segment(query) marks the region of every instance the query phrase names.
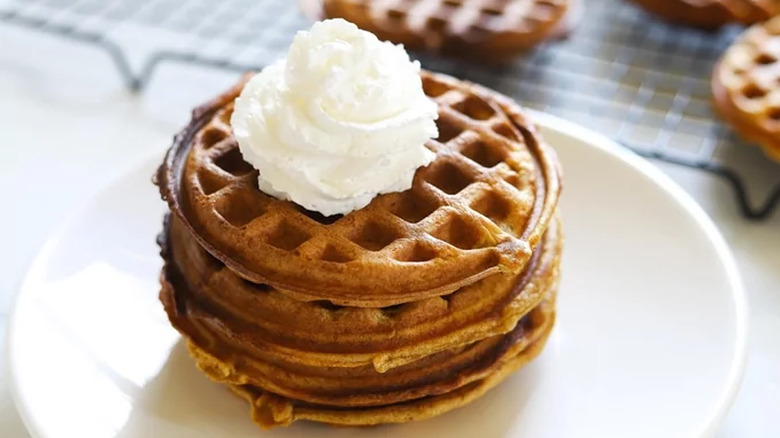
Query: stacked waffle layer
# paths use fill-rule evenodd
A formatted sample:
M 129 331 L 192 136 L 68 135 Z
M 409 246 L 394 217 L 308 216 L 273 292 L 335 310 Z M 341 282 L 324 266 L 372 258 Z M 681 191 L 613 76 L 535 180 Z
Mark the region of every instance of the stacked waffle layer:
M 556 157 L 515 103 L 489 90 L 441 75 L 423 73 L 424 90 L 439 106 L 439 137 L 425 145 L 437 154 L 433 163 L 417 172 L 411 190 L 378 196 L 365 208 L 343 216 L 325 217 L 258 191 L 256 171 L 243 160 L 228 123 L 241 84 L 194 112 L 192 123 L 177 137 L 155 179 L 170 207 L 160 239 L 164 261 L 161 299 L 171 322 L 188 340 L 189 351 L 200 369 L 210 378 L 226 385 L 251 403 L 253 419 L 263 427 L 286 425 L 300 419 L 352 426 L 409 421 L 438 415 L 475 399 L 540 353 L 554 323 L 562 237 L 556 210 L 561 177 Z

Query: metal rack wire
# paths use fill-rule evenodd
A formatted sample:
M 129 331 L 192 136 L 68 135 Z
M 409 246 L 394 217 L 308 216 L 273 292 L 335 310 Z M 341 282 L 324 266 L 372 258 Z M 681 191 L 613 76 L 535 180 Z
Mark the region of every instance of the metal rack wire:
M 733 187 L 738 206 L 744 217 L 755 220 L 767 218 L 780 205 L 780 167 L 760 156 L 760 152 L 741 143 L 710 112 L 709 77 L 713 64 L 741 29 L 732 27 L 714 34 L 672 26 L 650 18 L 624 0 L 589 0 L 586 17 L 568 39 L 548 43 L 508 66 L 498 68 L 420 54 L 424 66 L 483 83 L 519 99 L 523 104 L 596 128 L 643 156 L 718 174 Z M 241 71 L 257 69 L 283 55 L 295 31 L 309 26 L 293 1 L 259 0 L 0 0 L 0 22 L 19 25 L 97 45 L 111 56 L 128 87 L 141 91 L 161 64 L 168 62 L 187 63 Z M 755 187 L 748 184 L 753 174 L 763 174 L 770 187 Z M 764 201 L 753 204 L 749 192 L 766 192 Z

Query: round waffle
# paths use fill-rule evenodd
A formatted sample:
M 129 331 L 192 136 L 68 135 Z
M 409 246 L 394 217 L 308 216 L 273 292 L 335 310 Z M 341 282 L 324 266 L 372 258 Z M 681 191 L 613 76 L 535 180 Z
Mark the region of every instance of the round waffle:
M 738 17 L 740 22 L 750 25 L 768 20 L 780 14 L 780 0 L 749 0 L 745 2 L 749 6 L 746 14 L 744 16 Z
M 161 296 L 173 325 L 186 335 L 224 360 L 237 352 L 291 368 L 298 366 L 357 368 L 367 366 L 373 371 L 384 372 L 445 350 L 456 348 L 511 331 L 522 317 L 557 288 L 562 241 L 560 227 L 557 221 L 553 222 L 524 272 L 516 276 L 496 274 L 462 288 L 449 295 L 385 308 L 356 308 L 336 306 L 323 302 L 300 302 L 271 288 L 245 281 L 199 246 L 181 220 L 172 215 L 161 238 L 162 253 L 166 262 L 162 278 L 163 288 Z
M 333 304 L 363 307 L 381 307 L 442 296 L 497 273 L 517 275 L 524 269 L 553 216 L 560 191 L 560 174 L 555 153 L 541 141 L 536 131 L 514 102 L 479 86 L 441 75 L 423 72 L 424 90 L 439 104 L 439 138 L 425 143 L 437 156 L 432 164 L 417 172 L 411 190 L 378 196 L 365 208 L 340 217 L 324 217 L 288 202 L 272 198 L 257 190 L 257 172 L 242 159 L 229 125 L 233 104 L 243 83 L 193 113 L 192 123 L 178 135 L 156 177 L 162 196 L 200 245 L 229 268 L 251 282 L 270 285 L 281 293 L 302 301 L 325 300 Z
M 714 69 L 712 83 L 715 109 L 737 132 L 745 138 L 760 145 L 771 158 L 780 161 L 780 16 L 765 23 L 755 25 L 746 31 L 725 53 Z
M 382 406 L 349 409 L 298 402 L 249 385 L 241 386 L 231 384 L 230 389 L 250 403 L 252 420 L 264 428 L 288 425 L 297 420 L 308 420 L 344 426 L 365 426 L 389 423 L 400 423 L 430 418 L 467 404 L 480 397 L 515 371 L 525 365 L 539 354 L 543 348 L 549 335 L 549 329 L 537 341 L 515 355 L 499 362 L 492 373 L 482 379 L 465 385 L 455 390 L 438 395 L 420 398 L 405 402 Z
M 648 11 L 656 14 L 669 21 L 691 26 L 712 29 L 734 22 L 740 22 L 746 24 L 751 24 L 766 20 L 780 13 L 780 1 L 776 0 L 632 0 Z
M 384 373 L 378 373 L 372 368 L 352 369 L 300 367 L 288 368 L 282 365 L 265 362 L 239 354 L 223 354 L 219 358 L 195 342 L 189 342 L 190 352 L 200 368 L 208 376 L 217 382 L 243 386 L 247 385 L 262 388 L 275 394 L 302 402 L 334 407 L 367 407 L 393 404 L 449 392 L 486 377 L 494 372 L 501 364 L 536 342 L 550 329 L 554 320 L 554 294 L 526 315 L 509 334 L 491 337 L 462 348 L 445 351 Z
M 414 50 L 419 49 L 435 50 L 447 54 L 485 58 L 495 61 L 502 61 L 518 53 L 529 49 L 544 40 L 564 31 L 569 22 L 570 0 L 419 0 L 415 1 L 395 0 L 323 0 L 321 6 L 322 15 L 329 18 L 343 18 L 377 35 L 380 39 L 388 40 Z M 303 9 L 313 9 L 309 6 Z

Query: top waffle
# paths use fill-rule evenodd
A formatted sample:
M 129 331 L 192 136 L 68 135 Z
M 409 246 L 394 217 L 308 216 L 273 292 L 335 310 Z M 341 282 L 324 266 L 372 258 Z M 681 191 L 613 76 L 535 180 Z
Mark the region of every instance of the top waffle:
M 461 55 L 470 55 L 500 59 L 533 46 L 557 31 L 569 8 L 569 0 L 324 0 L 323 8 L 325 16 L 332 18 L 344 18 L 375 34 L 381 39 L 392 41 L 413 49 L 430 49 Z
M 203 247 L 241 276 L 255 283 L 269 284 L 281 292 L 303 301 L 326 300 L 339 305 L 379 307 L 444 295 L 497 272 L 518 273 L 523 269 L 553 216 L 560 188 L 558 163 L 553 151 L 541 141 L 532 124 L 524 117 L 517 105 L 483 88 L 440 75 L 423 73 L 424 90 L 439 103 L 439 138 L 425 144 L 438 155 L 432 164 L 417 172 L 411 190 L 379 196 L 365 208 L 340 217 L 325 217 L 305 210 L 291 202 L 274 199 L 257 190 L 257 172 L 242 159 L 228 123 L 233 105 L 243 83 L 193 113 L 193 121 L 177 138 L 157 176 L 162 195 Z
M 767 20 L 776 15 L 780 14 L 780 0 L 667 0 L 663 1 L 657 0 L 633 0 L 649 11 L 657 14 L 673 22 L 706 28 L 716 28 L 729 23 L 738 22 L 745 24 L 751 24 Z

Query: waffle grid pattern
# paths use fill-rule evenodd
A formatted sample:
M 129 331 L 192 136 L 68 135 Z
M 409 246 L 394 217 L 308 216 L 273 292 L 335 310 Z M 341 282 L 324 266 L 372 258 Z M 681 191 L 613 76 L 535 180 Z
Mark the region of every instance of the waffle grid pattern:
M 528 211 L 526 194 L 516 190 L 519 183 L 514 172 L 501 172 L 506 152 L 496 145 L 483 141 L 451 122 L 446 122 L 437 143 L 432 143 L 440 153 L 448 153 L 450 157 L 425 170 L 425 183 L 418 189 L 401 194 L 405 200 L 388 199 L 381 208 L 386 213 L 364 225 L 359 234 L 345 236 L 349 241 L 370 252 L 382 252 L 386 247 L 397 261 L 422 262 L 432 259 L 442 248 L 404 247 L 401 237 L 407 234 L 404 228 L 418 224 L 415 230 L 429 235 L 442 242 L 464 250 L 476 249 L 489 243 L 472 240 L 488 223 L 475 214 L 453 219 L 462 222 L 455 226 L 450 222 L 431 227 L 437 220 L 437 211 L 444 207 L 459 203 L 464 194 L 466 203 L 460 211 L 473 211 L 502 226 L 515 228 L 503 221 L 515 210 Z M 227 138 L 230 126 L 223 123 L 212 123 L 200 134 L 205 144 L 212 144 L 204 152 L 207 165 L 197 176 L 204 196 L 214 198 L 214 207 L 222 218 L 238 229 L 258 220 L 273 228 L 268 243 L 284 251 L 298 250 L 302 255 L 337 262 L 352 261 L 356 256 L 353 250 L 361 251 L 344 241 L 338 246 L 328 246 L 325 254 L 316 253 L 317 244 L 311 240 L 310 228 L 291 224 L 279 218 L 268 218 L 256 202 L 243 202 L 244 189 L 251 189 L 256 177 L 254 169 L 243 160 L 234 140 Z M 457 100 L 452 107 L 461 109 L 452 113 L 452 118 L 467 123 L 472 120 L 488 120 L 496 114 L 488 107 L 469 107 L 470 101 L 467 97 L 451 94 Z M 484 190 L 476 177 L 495 167 L 506 184 L 496 184 L 503 189 L 504 195 Z M 298 209 L 315 222 L 306 224 L 313 227 L 333 225 L 339 217 L 324 217 L 316 213 Z M 505 132 L 516 140 L 515 134 L 507 124 L 496 120 L 494 128 Z M 453 227 L 462 230 L 475 229 L 471 232 L 448 233 Z M 232 109 L 221 110 L 225 119 Z M 256 196 L 256 190 L 248 190 L 247 196 Z M 509 232 L 523 235 L 522 228 Z M 445 150 L 444 142 L 455 146 Z M 526 208 L 518 208 L 520 204 L 526 204 Z
M 566 13 L 569 0 L 423 0 L 324 0 L 324 9 L 328 15 L 347 18 L 367 28 L 376 29 L 414 46 L 440 47 L 450 37 L 475 42 L 512 38 L 506 44 L 519 47 L 531 45 L 544 37 Z M 456 44 L 456 50 L 464 51 L 465 47 L 461 44 Z M 536 34 L 534 38 L 528 38 L 532 34 Z M 420 37 L 426 41 L 417 41 Z
M 767 139 L 774 137 L 773 142 L 765 142 L 765 147 L 770 148 L 775 155 L 780 154 L 780 139 L 775 138 L 774 133 L 780 132 L 780 17 L 760 26 L 753 27 L 739 43 L 731 48 L 725 55 L 719 72 L 720 78 L 738 112 L 749 118 L 754 129 L 759 131 Z
M 711 171 L 727 179 L 733 186 L 744 216 L 755 219 L 767 217 L 780 202 L 780 183 L 768 177 L 770 187 L 748 185 L 748 174 L 778 175 L 778 165 L 767 161 L 756 148 L 746 148 L 711 112 L 709 82 L 712 65 L 743 29 L 733 26 L 714 33 L 677 27 L 650 17 L 624 0 L 587 1 L 587 19 L 581 21 L 570 40 L 546 45 L 502 70 L 422 55 L 426 67 L 476 81 L 519 99 L 525 106 L 549 112 L 597 129 L 645 156 Z M 271 0 L 137 0 L 0 0 L 0 21 L 19 24 L 100 44 L 112 55 L 130 87 L 143 88 L 161 62 L 183 62 L 241 70 L 257 68 L 283 54 L 296 30 L 309 26 L 294 3 Z M 135 66 L 124 53 L 128 48 L 150 48 Z M 748 190 L 760 194 L 748 197 Z
M 560 223 L 555 220 L 526 271 L 516 277 L 493 276 L 462 288 L 449 295 L 381 308 L 360 308 L 339 306 L 325 301 L 303 302 L 292 299 L 268 286 L 251 283 L 243 280 L 200 247 L 174 215 L 166 225 L 163 249 L 169 268 L 181 273 L 168 277 L 175 282 L 177 301 L 176 307 L 201 320 L 202 328 L 219 333 L 228 328 L 222 324 L 215 324 L 211 315 L 229 315 L 237 324 L 228 338 L 254 339 L 253 332 L 262 332 L 263 357 L 308 366 L 361 366 L 373 368 L 381 372 L 416 361 L 425 356 L 468 344 L 476 340 L 504 334 L 512 330 L 520 319 L 558 288 L 561 245 Z
M 502 102 L 482 95 L 480 87 L 463 87 L 442 76 L 423 74 L 423 86 L 427 94 L 439 102 L 439 138 L 426 143 L 437 155 L 436 160 L 416 175 L 411 190 L 379 196 L 367 207 L 342 217 L 324 217 L 293 204 L 273 201 L 256 189 L 257 173 L 242 160 L 228 123 L 236 88 L 218 99 L 226 106 L 211 109 L 206 123 L 195 132 L 191 153 L 181 159 L 176 151 L 159 175 L 169 181 L 183 167 L 181 189 L 164 184 L 169 201 L 216 252 L 229 246 L 236 255 L 229 263 L 250 280 L 258 282 L 277 281 L 274 285 L 304 301 L 326 299 L 338 304 L 363 305 L 389 305 L 450 292 L 466 283 L 500 270 L 514 271 L 523 267 L 549 221 L 560 189 L 555 159 L 545 145 L 540 145 L 533 133 L 518 125 L 512 108 L 505 108 Z M 392 288 L 393 280 L 413 272 L 422 277 L 399 295 Z M 318 279 L 318 292 L 311 291 L 299 272 L 305 269 Z M 387 272 L 377 286 L 377 267 Z M 356 279 L 348 284 L 343 281 L 344 274 Z M 188 133 L 176 144 L 187 145 Z M 250 248 L 234 244 L 251 240 Z

